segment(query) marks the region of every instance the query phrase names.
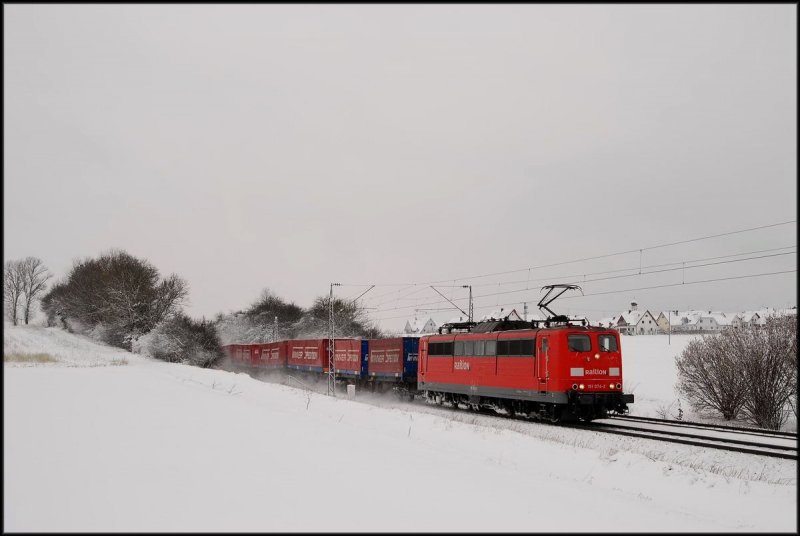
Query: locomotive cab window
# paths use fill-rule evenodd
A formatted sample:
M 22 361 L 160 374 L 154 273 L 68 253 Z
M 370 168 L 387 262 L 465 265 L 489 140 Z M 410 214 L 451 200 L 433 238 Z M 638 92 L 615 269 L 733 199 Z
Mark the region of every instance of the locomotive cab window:
M 464 341 L 456 341 L 455 344 L 455 355 L 460 356 L 466 355 L 464 353 Z
M 485 355 L 489 356 L 493 356 L 497 354 L 496 349 L 497 340 L 488 340 L 486 341 L 485 342 Z
M 589 335 L 568 335 L 568 345 L 569 351 L 580 352 L 586 352 L 591 351 L 591 343 Z
M 600 335 L 598 338 L 600 350 L 606 352 L 614 352 L 618 351 L 618 347 L 616 338 L 612 335 Z

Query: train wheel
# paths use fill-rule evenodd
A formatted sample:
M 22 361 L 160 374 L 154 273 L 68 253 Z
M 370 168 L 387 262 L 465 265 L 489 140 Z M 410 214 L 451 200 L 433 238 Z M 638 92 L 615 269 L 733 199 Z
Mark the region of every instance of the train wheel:
M 561 421 L 562 417 L 562 413 L 561 409 L 554 406 L 552 406 L 548 414 L 547 420 L 552 423 L 557 423 Z

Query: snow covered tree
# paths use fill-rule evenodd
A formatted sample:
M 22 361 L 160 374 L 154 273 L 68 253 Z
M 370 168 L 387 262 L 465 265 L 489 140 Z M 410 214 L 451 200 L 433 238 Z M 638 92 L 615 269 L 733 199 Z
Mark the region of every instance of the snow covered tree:
M 196 321 L 181 313 L 177 313 L 173 316 L 162 321 L 152 330 L 135 341 L 133 345 L 133 350 L 169 362 L 187 364 L 206 368 L 212 366 L 223 357 L 219 339 L 212 322 L 203 320 Z
M 123 251 L 112 251 L 97 258 L 76 261 L 64 282 L 55 285 L 42 301 L 42 306 L 50 322 L 57 316 L 71 329 L 89 334 L 110 344 L 129 349 L 133 340 L 152 329 L 160 322 L 178 312 L 181 304 L 189 292 L 184 280 L 173 274 L 162 280 L 157 269 L 147 261 L 136 258 Z
M 219 315 L 215 323 L 222 345 L 237 343 L 244 344 L 270 342 L 274 340 L 305 338 L 324 338 L 328 336 L 328 326 L 329 316 L 328 309 L 329 297 L 318 297 L 309 310 L 305 310 L 276 296 L 266 288 L 257 300 L 247 309 L 226 315 Z M 363 309 L 352 301 L 334 298 L 336 330 L 336 337 L 379 337 L 382 333 L 369 322 Z M 277 327 L 274 320 L 277 315 Z
M 364 309 L 353 301 L 334 297 L 333 302 L 335 331 L 337 337 L 357 337 L 376 338 L 381 336 L 381 331 L 370 322 Z M 329 296 L 322 296 L 315 299 L 314 303 L 303 318 L 305 330 L 322 333 L 322 336 L 327 336 L 329 320 L 329 309 L 331 301 Z

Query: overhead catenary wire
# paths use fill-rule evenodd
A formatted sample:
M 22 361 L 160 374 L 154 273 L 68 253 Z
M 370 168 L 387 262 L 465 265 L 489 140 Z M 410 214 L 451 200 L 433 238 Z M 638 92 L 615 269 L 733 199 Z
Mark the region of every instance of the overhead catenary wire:
M 623 251 L 578 259 L 543 265 L 527 267 L 519 269 L 491 273 L 474 276 L 451 278 L 441 280 L 425 282 L 421 284 L 433 284 L 451 281 L 456 281 L 468 279 L 475 279 L 497 275 L 503 275 L 520 272 L 530 269 L 538 269 L 548 267 L 552 267 L 598 259 L 617 256 L 666 247 L 716 238 L 724 236 L 729 236 L 757 230 L 775 227 L 797 222 L 797 220 L 786 221 L 727 232 L 693 238 L 679 241 L 671 242 Z
M 575 263 L 635 253 L 716 238 L 734 235 L 796 223 L 796 219 L 726 232 L 708 235 L 677 241 L 663 243 L 622 251 L 541 265 L 477 275 L 428 281 L 401 283 L 344 283 L 340 286 L 368 286 L 372 284 L 379 287 L 398 286 L 403 287 L 444 283 L 451 282 L 453 287 L 457 286 L 456 281 L 476 279 L 498 275 L 503 275 L 537 269 L 560 266 Z
M 787 252 L 775 254 L 753 257 L 749 257 L 742 259 L 732 259 L 725 261 L 721 261 L 710 263 L 698 264 L 691 266 L 684 266 L 660 270 L 649 271 L 638 273 L 621 275 L 602 278 L 588 279 L 579 282 L 584 283 L 631 277 L 639 277 L 652 274 L 697 268 L 709 266 L 728 264 L 779 256 L 789 255 L 795 252 Z M 524 292 L 531 289 L 527 288 L 523 288 L 478 295 L 474 296 L 474 299 Z M 408 309 L 411 306 L 400 306 L 390 308 L 376 309 L 376 313 L 394 310 Z M 446 302 L 440 300 L 432 301 L 419 304 L 419 306 L 438 305 Z M 563 281 L 563 277 L 551 277 L 544 280 L 553 280 L 558 279 Z M 454 298 L 457 302 L 466 298 Z M 679 263 L 670 263 L 671 266 Z
M 683 240 L 661 243 L 639 248 L 547 264 L 526 267 L 521 269 L 487 273 L 474 276 L 413 283 L 377 283 L 371 285 L 384 287 L 391 286 L 404 287 L 397 290 L 373 296 L 366 300 L 372 300 L 385 296 L 401 293 L 379 303 L 372 309 L 381 312 L 410 308 L 403 306 L 379 309 L 381 305 L 390 302 L 396 303 L 430 287 L 428 285 L 446 283 L 451 283 L 454 292 L 459 285 L 455 282 L 527 271 L 526 288 L 474 296 L 477 298 L 529 291 L 531 281 L 556 280 L 552 277 L 531 279 L 530 274 L 531 270 L 553 267 L 635 253 L 639 253 L 640 268 L 629 268 L 563 276 L 559 276 L 560 281 L 564 278 L 583 277 L 581 283 L 602 280 L 613 279 L 658 273 L 673 270 L 655 270 L 643 273 L 642 269 L 675 265 L 679 263 L 666 263 L 658 265 L 641 266 L 641 253 L 645 251 L 739 234 L 796 223 L 797 219 L 779 222 L 720 233 L 696 237 Z M 736 259 L 719 263 L 709 263 L 705 265 L 686 266 L 687 262 L 691 263 L 703 260 L 709 260 L 791 248 L 796 246 L 781 247 L 742 253 L 738 253 L 688 261 L 681 261 L 681 270 L 713 265 L 750 260 L 767 257 L 753 257 L 745 259 Z M 598 275 L 637 270 L 642 273 L 629 274 L 607 278 L 586 279 L 586 275 Z M 411 308 L 445 303 L 441 301 L 416 303 Z M 524 282 L 520 281 L 496 282 L 498 286 Z M 345 283 L 340 286 L 368 286 L 368 284 Z M 496 283 L 474 284 L 472 286 L 492 286 Z M 458 301 L 467 298 L 453 298 Z
M 778 251 L 786 249 L 796 248 L 795 245 L 737 253 L 680 261 L 650 265 L 639 267 L 640 266 L 593 272 L 579 273 L 562 276 L 565 279 L 615 273 L 667 266 L 683 265 L 689 263 L 748 255 L 753 254 L 767 252 Z M 474 284 L 473 287 L 482 287 L 497 286 L 522 283 L 526 283 L 552 280 L 553 276 L 532 279 L 504 281 Z M 378 307 L 384 303 L 394 302 L 414 293 L 403 296 L 389 299 L 374 305 Z M 426 286 L 416 290 L 424 290 L 431 287 Z M 456 285 L 457 288 L 463 285 Z
M 601 295 L 614 294 L 642 290 L 646 290 L 671 287 L 723 281 L 743 279 L 749 278 L 785 274 L 798 272 L 796 267 L 792 269 L 780 271 L 727 277 L 667 284 L 607 291 L 591 293 L 587 293 L 583 295 L 567 296 L 562 297 L 562 299 L 570 299 Z M 379 321 L 401 318 L 404 318 L 408 315 L 398 315 L 400 316 L 384 317 L 374 320 Z M 495 305 L 495 306 L 503 306 L 519 304 L 521 300 Z M 492 306 L 477 307 L 482 310 L 492 308 Z M 449 308 L 441 309 L 442 310 L 449 310 Z

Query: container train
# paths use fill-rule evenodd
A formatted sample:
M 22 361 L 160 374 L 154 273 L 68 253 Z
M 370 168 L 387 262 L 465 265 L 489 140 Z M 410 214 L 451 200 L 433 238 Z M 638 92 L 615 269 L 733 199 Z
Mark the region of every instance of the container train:
M 619 334 L 613 329 L 588 326 L 585 319 L 580 321 L 552 314 L 546 321 L 501 320 L 476 323 L 445 324 L 436 335 L 380 339 L 337 338 L 330 349 L 328 339 L 289 340 L 263 344 L 233 344 L 222 347 L 231 362 L 238 369 L 261 370 L 286 369 L 314 375 L 331 375 L 331 358 L 337 382 L 357 385 L 359 389 L 380 392 L 392 390 L 410 399 L 420 395 L 431 403 L 464 406 L 476 410 L 488 409 L 503 413 L 556 422 L 564 420 L 590 420 L 604 417 L 611 413 L 625 413 L 634 399 L 633 394 L 623 394 L 623 367 Z

